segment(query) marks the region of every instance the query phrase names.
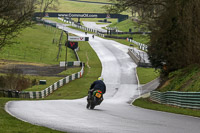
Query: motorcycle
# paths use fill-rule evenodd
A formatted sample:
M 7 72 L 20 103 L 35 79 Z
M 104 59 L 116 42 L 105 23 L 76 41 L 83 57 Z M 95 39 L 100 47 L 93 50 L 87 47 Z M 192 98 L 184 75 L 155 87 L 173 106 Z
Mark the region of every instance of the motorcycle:
M 100 105 L 103 100 L 103 95 L 102 91 L 98 90 L 94 90 L 96 91 L 93 91 L 92 95 L 90 94 L 89 93 L 91 92 L 88 93 L 87 104 L 86 108 L 90 109 L 94 109 L 95 106 Z

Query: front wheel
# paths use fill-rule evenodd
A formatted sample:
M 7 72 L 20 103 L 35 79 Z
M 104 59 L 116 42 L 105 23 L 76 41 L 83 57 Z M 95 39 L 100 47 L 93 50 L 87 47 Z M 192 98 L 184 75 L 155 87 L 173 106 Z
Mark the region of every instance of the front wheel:
M 94 98 L 90 105 L 90 109 L 94 109 L 95 105 L 96 107 L 97 102 L 97 98 L 95 96 Z
M 86 106 L 87 109 L 89 109 L 90 105 L 89 101 Z

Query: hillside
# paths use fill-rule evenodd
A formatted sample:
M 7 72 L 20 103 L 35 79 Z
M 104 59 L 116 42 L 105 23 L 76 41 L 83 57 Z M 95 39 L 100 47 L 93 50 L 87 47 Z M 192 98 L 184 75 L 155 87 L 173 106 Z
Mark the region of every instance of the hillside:
M 131 28 L 132 32 L 137 32 L 143 29 L 144 27 L 145 26 L 138 25 L 137 22 L 130 20 L 132 19 L 128 19 L 126 20 L 125 20 L 121 22 L 117 23 L 119 22 L 112 23 L 114 24 L 109 25 L 109 27 L 117 28 L 119 31 L 128 32 L 129 32 L 129 28 L 130 30 Z M 148 44 L 149 40 L 149 35 L 133 34 L 135 35 L 128 34 L 125 34 L 121 35 L 112 35 L 115 36 L 126 37 L 131 38 L 131 37 L 136 41 L 144 44 Z
M 62 52 L 58 61 L 56 59 L 58 52 L 58 44 L 61 32 L 61 31 L 55 28 L 51 27 L 46 27 L 42 25 L 35 25 L 30 28 L 27 28 L 23 30 L 19 36 L 15 39 L 16 43 L 12 45 L 6 46 L 1 50 L 0 59 L 12 60 L 28 62 L 42 63 L 49 64 L 59 64 L 59 61 L 61 61 L 65 60 L 65 50 L 60 51 Z M 72 61 L 76 60 L 72 50 L 68 50 L 68 55 L 69 53 L 68 60 Z M 62 34 L 64 35 L 62 39 L 62 48 L 64 49 L 64 45 L 66 38 L 66 34 Z M 53 39 L 55 39 L 55 43 L 52 43 Z
M 58 9 L 57 11 L 53 10 L 48 10 L 51 12 L 66 12 L 81 13 L 104 13 L 104 9 L 102 7 L 105 5 L 103 4 L 92 3 L 82 2 L 71 1 L 65 0 L 58 0 L 59 2 Z M 89 1 L 93 1 L 100 2 L 102 1 L 91 0 Z M 110 0 L 104 0 L 102 2 L 107 2 Z M 84 0 L 86 1 L 88 0 Z
M 198 65 L 192 65 L 186 68 L 182 69 L 181 69 L 177 71 L 170 73 L 169 77 L 168 75 L 168 79 L 160 88 L 156 89 L 163 92 L 166 91 L 175 91 L 192 92 L 200 92 L 200 66 Z

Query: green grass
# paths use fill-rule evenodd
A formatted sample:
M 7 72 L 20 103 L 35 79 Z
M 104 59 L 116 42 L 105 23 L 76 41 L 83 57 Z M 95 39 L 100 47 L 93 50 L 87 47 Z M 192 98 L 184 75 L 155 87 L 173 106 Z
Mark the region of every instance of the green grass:
M 139 29 L 143 30 L 141 29 L 147 29 L 147 26 L 143 24 L 139 24 L 136 22 L 131 20 L 131 19 L 127 19 L 123 21 L 122 21 L 118 23 L 119 22 L 113 23 L 110 25 L 108 26 L 111 27 L 115 27 L 113 28 L 117 27 L 118 30 L 125 32 L 129 32 L 129 29 L 132 29 L 132 32 L 138 32 Z
M 125 20 L 121 22 L 117 23 L 119 22 L 112 23 L 114 24 L 109 25 L 109 27 L 113 27 L 113 28 L 117 27 L 118 30 L 125 32 L 129 32 L 130 27 L 132 30 L 134 27 L 138 27 L 138 24 L 137 23 L 132 21 L 131 19 L 126 19 L 128 20 Z M 133 32 L 135 32 L 134 30 Z
M 76 2 L 64 0 L 58 0 L 59 2 L 59 6 L 58 4 L 57 10 L 53 10 L 53 9 L 48 10 L 48 12 L 63 12 L 80 13 L 105 13 L 105 11 L 103 7 L 104 6 L 106 5 L 104 4 L 90 3 Z M 102 1 L 96 0 L 87 0 L 90 1 L 99 2 L 103 2 L 110 3 L 110 1 L 108 0 L 100 0 Z M 122 14 L 127 15 L 131 15 L 129 11 L 126 11 L 122 12 Z M 40 9 L 36 10 L 39 11 L 39 10 Z
M 131 36 L 133 39 L 134 40 L 141 43 L 148 45 L 148 44 L 150 40 L 150 39 L 149 35 L 142 35 L 136 34 Z
M 153 68 L 149 68 L 137 67 L 137 72 L 140 83 L 141 84 L 145 84 L 155 79 L 159 76 L 159 72 L 157 71 Z
M 65 75 L 63 76 L 71 75 L 71 74 L 79 72 L 81 69 L 81 67 L 74 67 L 70 68 L 66 68 L 68 69 L 58 74 L 59 75 Z
M 69 28 L 74 29 L 79 31 L 86 32 L 86 31 L 72 26 L 68 26 Z M 87 31 L 87 33 L 94 34 L 94 32 Z
M 58 23 L 69 24 L 67 23 L 62 21 L 57 18 L 49 17 L 43 17 L 44 20 L 50 20 Z
M 42 25 L 34 25 L 33 27 L 23 30 L 21 34 L 15 41 L 19 42 L 12 45 L 4 47 L 0 52 L 0 59 L 13 60 L 28 62 L 40 63 L 47 64 L 59 64 L 59 61 L 61 61 L 65 60 L 65 49 L 64 45 L 66 38 L 65 32 L 63 35 L 62 44 L 62 49 L 58 62 L 56 58 L 58 51 L 58 44 L 60 36 L 61 31 L 56 29 L 52 27 L 46 27 Z M 76 58 L 73 51 L 71 49 L 69 50 L 68 51 L 68 61 L 72 61 L 76 60 Z M 56 43 L 52 44 L 53 39 L 55 39 Z
M 97 2 L 101 2 L 112 3 L 108 0 L 79 0 L 82 1 L 86 1 Z
M 58 10 L 56 12 L 65 12 L 80 13 L 104 13 L 104 9 L 101 7 L 105 6 L 103 4 L 87 3 L 77 2 L 62 0 L 58 0 L 60 4 L 59 3 Z M 54 10 L 48 10 L 51 12 L 55 12 Z
M 104 36 L 104 39 L 112 40 L 125 45 L 132 47 L 138 48 L 139 49 L 138 45 L 134 44 L 130 42 L 125 39 L 119 39 L 109 38 L 105 38 Z M 132 45 L 134 46 L 129 46 Z M 102 38 L 103 38 L 103 37 L 102 36 Z
M 36 79 L 37 81 L 42 80 L 46 80 L 46 84 L 44 85 L 36 85 L 26 89 L 23 91 L 39 91 L 43 90 L 56 82 L 61 79 L 63 78 L 59 77 L 53 77 L 39 76 L 25 76 L 31 79 Z
M 117 23 L 117 22 L 110 25 L 108 26 L 111 27 L 117 27 L 118 30 L 125 32 L 129 32 L 129 29 L 132 29 L 132 32 L 137 32 L 138 30 L 139 29 L 134 29 L 134 27 L 146 27 L 144 26 L 140 26 L 135 22 L 134 22 L 130 19 L 128 19 L 123 21 L 119 23 Z M 132 37 L 133 39 L 134 40 L 141 43 L 146 44 L 148 44 L 150 37 L 149 39 L 149 35 L 135 34 L 133 35 L 129 34 L 119 35 L 113 34 L 112 36 L 126 37 L 130 37 L 128 38 Z
M 21 121 L 10 115 L 4 110 L 4 105 L 5 107 L 6 102 L 13 100 L 20 100 L 18 99 L 4 98 L 0 98 L 0 132 L 3 133 L 62 133 L 62 132 L 51 129 L 44 127 L 33 125 L 26 122 Z
M 169 79 L 166 83 L 166 84 L 159 88 L 158 91 L 163 91 L 161 92 L 170 91 L 174 91 L 191 92 L 200 92 L 200 69 L 199 65 L 192 65 L 183 69 L 178 70 L 169 74 Z
M 116 35 L 118 34 L 113 34 L 110 36 L 115 36 L 122 37 L 131 38 L 132 36 L 133 40 L 134 40 L 141 43 L 145 44 L 149 44 L 147 43 L 150 41 L 149 38 L 150 40 L 149 35 L 145 34 L 147 35 L 139 34 L 131 34 L 133 35 L 129 34 L 124 34 Z
M 183 108 L 182 108 L 171 106 L 160 104 L 153 102 L 152 102 L 147 98 L 144 99 L 142 98 L 135 100 L 133 104 L 133 105 L 148 109 L 156 110 L 161 111 L 173 113 L 187 115 L 191 116 L 200 117 L 200 111 L 198 110 Z

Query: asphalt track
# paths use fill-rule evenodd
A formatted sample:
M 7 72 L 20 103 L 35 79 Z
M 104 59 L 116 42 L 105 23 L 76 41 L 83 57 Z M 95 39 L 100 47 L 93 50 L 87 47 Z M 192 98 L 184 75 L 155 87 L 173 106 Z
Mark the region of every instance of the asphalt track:
M 138 87 L 136 74 L 135 70 L 136 66 L 127 53 L 128 47 L 113 41 L 96 37 L 92 40 L 91 34 L 87 34 L 90 38 L 89 42 L 91 46 L 96 52 L 102 63 L 102 76 L 104 77 L 107 88 L 107 92 L 104 97 L 105 99 L 101 105 L 96 107 L 94 110 L 90 110 L 86 109 L 86 98 L 74 100 L 49 100 L 27 101 L 12 101 L 7 103 L 5 108 L 7 112 L 17 118 L 30 123 L 47 127 L 54 129 L 71 133 L 198 133 L 200 130 L 200 119 L 193 117 L 162 112 L 149 110 L 129 105 L 131 101 L 140 94 Z M 67 28 L 63 29 L 81 36 L 85 36 L 83 32 L 78 31 Z
M 85 27 L 86 27 L 97 30 L 101 32 L 107 32 L 107 30 L 101 28 L 104 27 L 105 27 L 109 25 L 109 23 L 107 24 L 101 24 L 97 25 L 96 22 L 82 21 Z

